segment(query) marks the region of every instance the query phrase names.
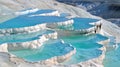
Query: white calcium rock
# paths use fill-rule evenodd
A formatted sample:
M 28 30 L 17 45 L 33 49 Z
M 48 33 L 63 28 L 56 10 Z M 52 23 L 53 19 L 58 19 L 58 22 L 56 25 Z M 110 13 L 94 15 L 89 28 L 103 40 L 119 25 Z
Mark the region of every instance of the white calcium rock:
M 0 32 L 1 36 L 3 35 L 7 35 L 10 34 L 8 35 L 13 34 L 26 33 L 34 32 L 39 31 L 45 29 L 46 29 L 46 23 L 42 24 L 41 24 L 33 26 L 20 28 L 16 28 L 4 29 L 0 29 L 1 34 Z

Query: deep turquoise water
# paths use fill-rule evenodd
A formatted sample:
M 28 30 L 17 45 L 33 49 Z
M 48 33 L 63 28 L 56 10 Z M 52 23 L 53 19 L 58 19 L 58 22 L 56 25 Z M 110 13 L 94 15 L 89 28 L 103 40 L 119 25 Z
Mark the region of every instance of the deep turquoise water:
M 67 43 L 71 44 L 75 49 L 76 47 L 76 54 L 74 55 L 68 60 L 62 63 L 65 64 L 73 64 L 78 63 L 84 61 L 86 61 L 90 59 L 95 58 L 101 55 L 102 51 L 97 48 L 99 48 L 103 46 L 97 43 L 99 41 L 106 40 L 107 38 L 98 34 L 94 35 L 96 34 L 91 34 L 93 35 L 73 35 L 60 38 L 58 39 L 62 39 L 66 42 L 64 43 Z M 25 60 L 33 62 L 43 60 L 48 59 L 55 56 L 60 56 L 65 54 L 74 49 L 68 46 L 70 45 L 66 44 L 65 45 L 60 42 L 60 40 L 50 40 L 46 42 L 45 42 L 43 46 L 39 48 L 35 49 L 18 50 L 16 51 L 8 51 L 11 53 L 21 58 L 24 58 Z M 44 31 L 43 33 L 45 33 Z
M 95 58 L 101 55 L 102 51 L 97 48 L 101 48 L 103 46 L 97 43 L 99 41 L 106 40 L 107 38 L 98 34 L 94 35 L 96 34 L 91 35 L 73 35 L 60 38 L 58 39 L 62 39 L 66 42 L 64 43 L 69 43 L 70 44 L 75 48 L 76 48 L 76 54 L 74 55 L 69 59 L 66 61 L 62 63 L 65 64 L 75 64 L 81 62 L 86 61 L 90 59 Z M 70 48 L 67 44 L 66 45 L 62 44 L 59 40 L 50 40 L 48 41 L 41 47 L 37 49 L 29 49 L 25 50 L 9 51 L 9 52 L 21 58 L 24 58 L 25 60 L 34 62 L 37 61 L 48 59 L 55 56 L 59 56 L 63 55 L 67 53 L 74 48 Z
M 15 18 L 11 19 L 0 24 L 0 29 L 4 29 L 13 28 L 17 28 L 26 27 L 33 26 L 39 24 L 46 23 L 50 23 L 57 22 L 55 23 L 60 22 L 61 22 L 69 20 L 69 19 L 63 17 L 53 16 L 38 16 L 28 17 L 28 15 L 24 16 L 19 16 Z
M 40 38 L 39 37 L 43 35 L 43 34 L 47 34 L 52 33 L 55 31 L 47 30 L 42 30 L 40 31 L 31 33 L 23 34 L 16 34 L 4 36 L 0 36 L 0 43 L 5 43 L 18 42 L 23 42 L 35 40 Z
M 66 30 L 74 30 L 87 29 L 92 27 L 94 26 L 89 24 L 91 23 L 99 21 L 97 19 L 85 18 L 73 18 L 74 22 L 73 25 L 61 26 L 58 27 L 58 28 Z
M 99 21 L 97 19 L 85 18 L 73 18 L 74 22 L 73 26 L 74 28 L 74 30 L 87 29 L 93 27 L 93 25 L 88 24 L 91 23 Z
M 65 42 L 70 43 L 71 43 L 71 45 L 75 47 L 77 51 L 76 50 L 76 54 L 71 57 L 70 59 L 65 62 L 62 63 L 64 64 L 75 64 L 80 62 L 87 61 L 87 60 L 95 58 L 101 55 L 102 53 L 102 51 L 97 48 L 101 48 L 103 46 L 97 43 L 98 42 L 104 40 L 108 39 L 107 38 L 102 36 L 98 34 L 96 35 L 77 35 L 79 36 L 75 35 L 72 35 L 68 37 L 64 37 L 62 38 Z
M 44 44 L 42 47 L 35 49 L 18 50 L 12 51 L 8 51 L 11 53 L 15 55 L 28 61 L 35 62 L 35 61 L 39 61 L 43 60 L 48 59 L 55 56 L 60 56 L 70 52 L 70 51 L 74 49 L 68 45 L 71 44 L 75 49 L 76 47 L 76 53 L 66 61 L 62 63 L 65 64 L 75 64 L 80 62 L 87 61 L 87 60 L 99 57 L 102 53 L 102 51 L 98 49 L 102 47 L 104 47 L 96 42 L 102 41 L 107 39 L 107 38 L 98 34 L 88 35 L 74 35 L 74 34 L 72 35 L 59 38 L 65 41 L 65 44 L 61 43 L 60 40 L 50 40 L 45 43 Z M 32 15 L 41 13 L 43 13 L 39 11 L 34 13 L 33 13 L 16 17 L 16 18 L 11 19 L 5 22 L 0 24 L 0 29 L 15 28 L 27 27 L 32 26 L 43 23 L 47 23 L 60 22 L 68 20 L 70 20 L 64 17 L 50 16 L 36 16 L 30 17 L 27 15 Z M 22 42 L 31 41 L 39 38 L 41 35 L 53 32 L 54 31 L 42 31 L 33 33 L 25 34 L 16 34 L 0 37 L 1 38 L 0 43 L 17 42 Z M 90 23 L 98 21 L 99 20 L 87 18 L 73 18 L 75 24 L 67 26 L 61 28 L 68 30 L 66 29 L 78 30 L 83 29 L 87 29 L 93 27 L 93 26 L 88 23 Z M 45 11 L 48 12 L 50 11 Z M 43 11 L 44 13 L 44 10 Z M 67 44 L 68 43 L 70 44 Z
M 60 56 L 70 52 L 70 51 L 74 49 L 68 45 L 70 44 L 64 44 L 60 42 L 62 41 L 58 40 L 51 40 L 49 41 L 48 41 L 41 47 L 37 49 L 32 50 L 34 49 L 30 50 L 31 49 L 24 50 L 12 51 L 8 51 L 11 53 L 21 58 L 24 58 L 25 60 L 34 62 L 37 61 L 48 59 L 55 56 Z

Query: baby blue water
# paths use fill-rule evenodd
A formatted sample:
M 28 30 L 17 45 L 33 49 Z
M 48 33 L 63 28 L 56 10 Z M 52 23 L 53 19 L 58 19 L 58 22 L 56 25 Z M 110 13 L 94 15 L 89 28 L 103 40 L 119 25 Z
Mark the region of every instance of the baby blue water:
M 120 67 L 120 45 L 119 43 L 117 47 L 107 48 L 106 54 L 105 57 L 103 64 L 104 64 L 104 67 Z M 115 45 L 114 43 L 113 45 Z M 111 46 L 110 44 L 109 46 Z
M 96 35 L 72 35 L 68 37 L 64 37 L 62 38 L 65 42 L 70 43 L 72 43 L 70 44 L 76 48 L 76 53 L 68 60 L 62 63 L 65 64 L 75 64 L 83 61 L 87 61 L 87 60 L 95 58 L 101 55 L 102 53 L 102 51 L 98 49 L 102 47 L 103 46 L 97 43 L 98 42 L 104 40 L 108 39 L 107 38 L 98 34 Z
M 43 36 L 41 35 L 46 34 L 53 33 L 55 31 L 47 30 L 42 30 L 40 31 L 31 33 L 21 34 L 16 34 L 3 36 L 0 36 L 0 44 L 5 43 L 18 42 L 23 42 L 35 40 L 40 38 L 40 36 Z
M 98 20 L 98 19 L 84 18 L 73 18 L 74 22 L 72 25 L 62 26 L 58 27 L 58 28 L 66 30 L 74 30 L 87 29 L 92 27 L 94 26 L 89 24 L 91 23 L 99 21 Z
M 9 52 L 21 58 L 23 58 L 28 61 L 33 62 L 39 61 L 51 58 L 57 56 L 59 56 L 64 55 L 68 53 L 72 50 L 73 50 L 73 47 L 70 47 L 69 44 L 64 44 L 60 41 L 62 40 L 50 40 L 48 41 L 41 47 L 37 49 L 31 49 L 33 50 L 29 49 L 25 50 L 9 51 Z

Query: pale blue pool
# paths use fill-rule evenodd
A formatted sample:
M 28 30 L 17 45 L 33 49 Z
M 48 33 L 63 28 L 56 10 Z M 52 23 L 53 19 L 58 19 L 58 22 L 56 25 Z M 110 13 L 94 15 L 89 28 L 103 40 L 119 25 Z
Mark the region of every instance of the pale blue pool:
M 39 39 L 40 36 L 44 34 L 54 33 L 54 31 L 48 30 L 44 30 L 40 31 L 31 33 L 23 34 L 17 34 L 4 36 L 0 36 L 0 44 L 5 43 L 18 42 L 23 42 L 30 41 L 34 40 Z
M 95 35 L 72 35 L 67 37 L 59 38 L 62 39 L 66 42 L 64 43 L 70 43 L 75 49 L 76 47 L 76 52 L 71 58 L 64 62 L 62 63 L 65 64 L 75 64 L 81 62 L 86 61 L 90 59 L 95 58 L 101 55 L 102 53 L 102 51 L 98 49 L 102 47 L 103 46 L 97 43 L 99 41 L 106 40 L 107 38 L 102 36 L 98 34 Z M 60 56 L 65 54 L 74 49 L 70 47 L 69 48 L 69 44 L 63 44 L 58 40 L 50 40 L 48 41 L 41 47 L 37 49 L 29 49 L 25 50 L 9 51 L 9 52 L 15 55 L 28 61 L 32 61 L 33 62 L 43 60 L 56 56 Z
M 117 48 L 115 47 L 111 48 L 107 48 L 106 54 L 105 57 L 103 64 L 104 64 L 104 67 L 120 67 L 120 45 L 119 43 Z M 115 45 L 114 43 L 113 45 Z M 110 44 L 109 46 L 111 46 Z
M 65 62 L 62 63 L 65 64 L 75 64 L 81 62 L 86 61 L 90 59 L 96 58 L 102 54 L 102 51 L 98 49 L 102 47 L 103 46 L 97 43 L 98 42 L 104 40 L 108 39 L 107 38 L 98 34 L 96 35 L 72 35 L 68 37 L 64 37 L 62 38 L 65 42 L 70 43 L 72 43 L 70 44 L 76 48 L 76 54 L 71 57 L 70 59 Z
M 62 40 L 52 40 L 48 41 L 41 47 L 37 49 L 33 49 L 31 50 L 29 49 L 25 50 L 21 50 L 15 51 L 17 50 L 13 51 L 8 51 L 11 53 L 15 55 L 28 61 L 33 62 L 44 60 L 57 56 L 59 56 L 64 55 L 68 53 L 72 50 L 73 50 L 73 47 L 70 47 L 69 44 L 64 44 L 60 41 Z
M 66 30 L 76 30 L 87 29 L 92 27 L 94 26 L 89 24 L 95 22 L 100 21 L 98 19 L 84 18 L 73 18 L 74 22 L 73 25 L 63 26 L 59 26 L 58 28 Z
M 96 42 L 102 41 L 107 39 L 109 39 L 105 37 L 98 34 L 86 35 L 79 35 L 71 34 L 73 35 L 61 37 L 57 40 L 50 40 L 46 42 L 40 47 L 36 49 L 32 49 L 16 50 L 7 50 L 11 53 L 17 56 L 18 57 L 22 58 L 28 61 L 33 62 L 44 60 L 57 56 L 61 56 L 66 54 L 73 50 L 75 47 L 76 49 L 76 53 L 66 61 L 62 63 L 65 64 L 74 64 L 85 61 L 95 58 L 99 57 L 102 53 L 102 51 L 98 49 L 102 47 L 104 47 Z M 0 29 L 17 28 L 27 27 L 36 25 L 44 23 L 62 22 L 64 21 L 71 20 L 69 19 L 64 17 L 68 15 L 67 14 L 62 15 L 62 17 L 52 16 L 31 16 L 30 18 L 30 15 L 34 15 L 42 13 L 48 13 L 53 11 L 55 10 L 43 10 L 35 12 L 29 14 L 23 15 L 17 17 L 4 22 L 0 24 Z M 55 31 L 45 30 L 43 31 L 36 32 L 25 34 L 17 34 L 2 36 L 0 36 L 0 44 L 5 43 L 21 42 L 25 42 L 32 41 L 38 39 L 39 39 L 40 36 L 44 34 L 52 33 Z M 70 25 L 63 26 L 62 29 L 66 29 L 64 30 L 71 29 L 74 33 L 74 30 L 87 29 L 93 27 L 93 25 L 88 24 L 94 22 L 98 21 L 97 19 L 83 18 L 72 18 L 74 21 L 74 23 Z M 65 44 L 62 43 L 60 39 L 64 40 Z M 74 47 L 72 47 L 68 44 L 70 44 Z
M 91 23 L 99 21 L 97 19 L 85 18 L 73 18 L 74 22 L 73 26 L 75 30 L 83 29 L 87 29 L 93 27 L 93 25 L 88 24 Z

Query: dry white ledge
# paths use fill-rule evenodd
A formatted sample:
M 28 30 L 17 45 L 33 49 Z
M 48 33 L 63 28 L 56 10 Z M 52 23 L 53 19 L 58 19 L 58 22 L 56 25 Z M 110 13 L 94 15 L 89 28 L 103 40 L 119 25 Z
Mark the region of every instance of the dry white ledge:
M 53 33 L 45 34 L 41 36 L 40 37 L 39 39 L 31 41 L 21 42 L 15 43 L 17 42 L 13 43 L 15 42 L 11 43 L 5 43 L 0 45 L 0 52 L 7 52 L 9 50 L 16 50 L 29 49 L 35 49 L 43 45 L 44 42 L 50 39 L 57 39 L 57 32 L 55 32 Z
M 27 33 L 34 32 L 46 29 L 48 27 L 52 27 L 50 26 L 55 27 L 62 25 L 66 25 L 74 23 L 73 22 L 73 20 L 68 20 L 66 21 L 60 22 L 46 23 L 40 24 L 33 26 L 26 27 L 20 28 L 16 28 L 4 29 L 0 29 L 0 36 L 8 35 L 13 34 L 23 33 Z
M 32 9 L 19 12 L 15 12 L 15 15 L 23 15 L 36 12 L 40 9 L 36 8 L 34 9 Z
M 50 13 L 47 13 L 37 14 L 33 15 L 29 15 L 29 17 L 40 16 L 60 16 L 60 13 L 58 11 L 54 11 Z

